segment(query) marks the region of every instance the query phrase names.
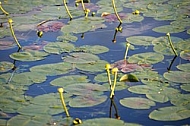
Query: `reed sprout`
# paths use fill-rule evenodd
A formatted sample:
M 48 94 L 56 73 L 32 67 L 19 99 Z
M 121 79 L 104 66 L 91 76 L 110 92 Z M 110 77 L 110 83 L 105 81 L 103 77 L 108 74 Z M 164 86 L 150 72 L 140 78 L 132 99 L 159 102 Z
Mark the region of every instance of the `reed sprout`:
M 171 40 L 170 33 L 165 34 L 167 35 L 169 42 L 169 43 L 171 47 L 173 52 L 174 52 L 175 56 L 179 56 L 178 55 L 175 49 Z

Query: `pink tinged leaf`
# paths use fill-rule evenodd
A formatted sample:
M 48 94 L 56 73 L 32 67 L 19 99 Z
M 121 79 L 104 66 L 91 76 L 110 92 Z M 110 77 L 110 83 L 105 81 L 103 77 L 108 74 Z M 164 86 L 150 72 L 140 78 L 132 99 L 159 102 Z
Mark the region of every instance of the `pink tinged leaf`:
M 59 21 L 49 21 L 47 22 L 46 22 L 38 26 L 37 27 L 38 31 L 49 32 L 55 32 L 60 30 L 62 26 L 63 28 L 64 25 L 65 24 Z

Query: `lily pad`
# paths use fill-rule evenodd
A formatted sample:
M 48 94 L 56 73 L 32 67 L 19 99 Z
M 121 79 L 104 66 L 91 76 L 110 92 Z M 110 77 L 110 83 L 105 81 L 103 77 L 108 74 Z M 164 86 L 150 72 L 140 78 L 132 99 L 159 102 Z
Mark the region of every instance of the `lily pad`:
M 10 70 L 14 67 L 14 64 L 10 62 L 5 61 L 1 61 L 0 64 L 0 72 L 6 72 Z
M 162 26 L 158 26 L 160 27 L 153 28 L 153 31 L 161 33 L 177 33 L 182 32 L 186 29 L 184 27 L 171 25 L 164 25 Z
M 188 92 L 190 92 L 190 84 L 184 84 L 180 86 L 181 88 L 182 89 Z
M 106 46 L 96 45 L 93 46 L 87 45 L 83 46 L 81 46 L 75 49 L 77 50 L 74 51 L 80 51 L 90 53 L 97 54 L 104 53 L 109 51 L 109 48 L 105 47 Z
M 165 57 L 161 54 L 156 53 L 152 52 L 147 52 L 145 53 L 135 54 L 128 58 L 128 62 L 130 63 L 145 64 L 153 64 L 161 62 L 164 58 Z
M 189 60 L 190 62 L 190 50 L 183 50 L 185 51 L 181 51 L 180 56 L 182 59 Z
M 126 41 L 132 44 L 136 45 L 140 45 L 147 46 L 152 45 L 152 41 L 156 38 L 155 37 L 149 36 L 133 36 L 126 38 Z
M 122 21 L 125 23 L 139 22 L 141 22 L 143 19 L 144 21 L 144 17 L 140 15 L 135 15 L 131 13 L 128 13 L 126 17 L 124 17 Z
M 52 43 L 48 43 L 48 44 L 44 46 L 44 50 L 49 53 L 58 54 L 62 54 L 60 53 L 67 52 L 65 53 L 73 51 L 75 48 L 75 46 L 73 44 L 64 42 L 50 42 Z
M 30 68 L 30 71 L 35 72 L 42 74 L 46 76 L 53 76 L 67 73 L 72 69 L 72 65 L 69 63 L 60 62 L 60 63 L 45 64 L 41 65 L 34 66 Z
M 148 109 L 152 106 L 155 106 L 156 105 L 155 102 L 154 102 L 150 100 L 145 98 L 133 97 L 127 97 L 129 98 L 124 98 L 120 100 L 121 105 L 126 106 L 124 107 L 128 107 L 134 109 Z
M 171 96 L 171 101 L 170 99 L 171 103 L 172 104 L 179 107 L 184 107 L 188 109 L 190 109 L 190 94 L 179 94 Z
M 80 63 L 76 64 L 76 68 L 83 71 L 96 72 L 100 72 L 105 70 L 104 67 L 107 62 L 108 61 L 102 60 L 97 60 L 97 61 L 93 63 L 89 63 L 79 64 Z
M 12 41 L 6 41 L 0 40 L 0 50 L 5 50 L 10 49 L 16 47 L 16 44 Z
M 63 28 L 64 25 L 65 24 L 59 21 L 49 21 L 42 23 L 42 24 L 37 26 L 38 31 L 49 32 L 56 32 L 60 30 L 62 26 Z
M 190 83 L 190 73 L 189 72 L 177 71 L 169 71 L 171 72 L 166 72 L 164 73 L 164 77 L 170 81 L 178 83 Z
M 69 105 L 72 107 L 91 107 L 102 103 L 106 101 L 107 100 L 107 96 L 105 95 L 100 95 L 86 94 L 88 95 L 77 96 L 71 100 L 70 99 Z
M 10 56 L 12 59 L 22 61 L 34 61 L 46 59 L 45 58 L 46 55 L 47 57 L 48 53 L 40 51 L 27 50 L 23 52 L 20 52 L 12 53 Z
M 64 61 L 70 63 L 77 63 L 75 64 L 80 63 L 95 63 L 98 59 L 99 61 L 99 57 L 93 54 L 88 53 L 84 53 L 80 52 L 82 53 L 70 53 L 68 56 L 64 57 L 63 58 Z
M 81 83 L 89 82 L 89 79 L 87 79 L 87 76 L 83 75 L 70 75 L 68 76 L 64 76 L 57 78 L 50 82 L 50 84 L 56 86 L 60 86 L 64 88 L 65 87 L 68 85 L 74 84 Z
M 45 115 L 41 116 L 37 115 L 33 116 L 19 115 L 12 117 L 9 121 L 8 119 L 7 125 L 13 126 L 12 125 L 27 126 L 36 126 L 45 125 L 50 121 L 51 117 L 52 116 Z
M 181 64 L 176 66 L 178 69 L 184 71 L 189 72 L 190 70 L 190 63 L 185 63 L 187 64 Z
M 59 41 L 63 41 L 64 43 L 64 41 L 75 42 L 78 40 L 78 37 L 73 35 L 72 33 L 63 33 L 63 35 L 57 37 L 58 42 Z
M 149 115 L 149 118 L 152 119 L 160 121 L 175 121 L 189 118 L 190 116 L 190 110 L 187 109 L 183 107 L 169 106 L 171 107 L 166 107 L 160 108 L 157 110 L 152 111 Z
M 88 83 L 80 83 L 76 84 L 68 85 L 64 88 L 65 90 L 65 91 L 71 94 L 78 95 L 85 95 L 89 94 L 93 95 L 92 94 L 94 95 L 103 94 L 104 91 L 108 91 L 106 90 L 108 89 L 103 86 L 98 84 Z

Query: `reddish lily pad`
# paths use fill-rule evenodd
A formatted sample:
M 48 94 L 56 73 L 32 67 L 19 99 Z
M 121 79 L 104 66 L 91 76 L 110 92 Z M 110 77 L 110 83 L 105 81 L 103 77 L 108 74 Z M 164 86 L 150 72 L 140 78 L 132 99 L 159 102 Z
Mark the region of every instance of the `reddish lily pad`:
M 15 41 L 8 41 L 0 40 L 0 50 L 4 50 L 12 48 L 16 46 L 17 45 L 13 42 Z
M 63 28 L 64 25 L 65 24 L 59 21 L 49 21 L 42 23 L 42 24 L 37 26 L 38 31 L 49 32 L 55 32 L 60 30 L 62 26 Z
M 118 20 L 115 14 L 109 14 L 104 16 L 103 16 L 107 22 L 113 22 L 118 21 Z M 119 13 L 119 18 L 120 16 L 121 20 L 127 17 L 128 16 L 124 13 Z
M 44 41 L 40 43 L 38 43 L 40 44 L 36 43 L 26 46 L 23 47 L 23 50 L 43 50 L 43 47 L 49 42 Z
M 129 63 L 128 61 L 124 60 L 120 60 L 111 65 L 113 69 L 115 67 L 116 67 L 121 71 L 125 73 L 135 71 L 140 71 L 144 69 L 142 68 L 149 68 L 152 66 L 148 64 L 143 64 L 139 65 L 135 63 Z

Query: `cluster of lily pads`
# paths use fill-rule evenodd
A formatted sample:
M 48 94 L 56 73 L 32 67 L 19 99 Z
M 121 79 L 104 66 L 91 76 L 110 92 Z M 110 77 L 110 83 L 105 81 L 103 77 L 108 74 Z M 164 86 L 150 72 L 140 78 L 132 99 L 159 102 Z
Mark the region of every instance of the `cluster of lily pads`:
M 138 110 L 145 109 L 155 109 L 149 113 L 149 118 L 158 121 L 173 121 L 186 119 L 190 117 L 190 97 L 189 93 L 190 89 L 190 62 L 190 49 L 189 38 L 184 39 L 177 37 L 172 33 L 178 33 L 189 34 L 189 27 L 190 21 L 189 19 L 188 0 L 180 0 L 172 1 L 164 0 L 154 1 L 150 0 L 144 1 L 111 0 L 100 0 L 95 3 L 86 3 L 82 1 L 70 2 L 55 0 L 41 1 L 25 1 L 23 0 L 18 2 L 3 1 L 1 4 L 5 12 L 0 12 L 0 50 L 8 50 L 16 47 L 14 42 L 8 36 L 13 36 L 14 40 L 21 49 L 16 52 L 10 54 L 10 58 L 14 60 L 14 62 L 6 61 L 0 61 L 0 94 L 1 98 L 0 103 L 0 124 L 17 125 L 70 125 L 75 124 L 82 125 L 97 124 L 102 125 L 106 124 L 111 125 L 142 125 L 137 122 L 131 123 L 123 121 L 125 117 L 121 117 L 122 120 L 107 118 L 103 116 L 104 118 L 87 119 L 80 124 L 80 120 L 72 112 L 72 108 L 87 108 L 99 106 L 113 100 L 113 96 L 117 98 L 117 92 L 126 90 L 137 95 L 133 97 L 126 96 L 118 100 L 120 104 L 125 107 Z M 115 29 L 114 44 L 119 44 L 122 42 L 116 40 L 119 34 L 126 32 L 131 32 L 121 27 L 136 22 L 141 22 L 147 18 L 153 18 L 154 20 L 161 21 L 165 20 L 170 21 L 170 24 L 153 28 L 154 32 L 160 33 L 159 37 L 139 35 L 135 35 L 127 37 L 122 52 L 124 58 L 118 61 L 110 62 L 100 56 L 109 53 L 110 48 L 101 44 L 75 46 L 80 36 L 85 39 L 85 34 L 89 33 L 104 32 L 108 25 L 115 22 L 120 24 Z M 36 32 L 45 34 L 51 32 L 60 33 L 55 39 L 55 41 L 48 41 L 38 42 L 31 45 L 23 41 L 19 43 L 22 39 L 16 38 L 22 32 L 27 35 L 31 30 Z M 50 82 L 50 86 L 59 88 L 58 92 L 45 92 L 44 94 L 33 97 L 26 94 L 27 91 L 30 91 L 29 87 L 35 84 L 40 86 L 47 82 L 50 77 L 55 77 Z M 37 63 L 44 60 L 45 61 L 52 56 L 59 56 L 61 62 L 53 63 L 39 64 L 31 66 L 16 66 L 15 62 L 20 62 Z M 170 62 L 170 66 L 163 73 L 159 73 L 155 67 L 156 64 L 162 64 Z M 176 58 L 186 62 L 178 65 L 174 71 L 171 67 Z M 166 107 L 154 108 L 158 103 L 163 104 L 168 102 L 172 105 Z M 144 49 L 151 48 L 152 51 L 137 53 L 139 49 Z M 124 13 L 123 9 L 131 9 L 129 13 Z M 110 76 L 109 69 L 113 70 L 114 76 Z M 119 110 L 115 109 L 118 118 Z M 11 20 L 7 21 L 7 14 Z M 130 87 L 131 83 L 137 84 Z M 105 95 L 110 91 L 110 96 Z M 38 40 L 42 39 L 40 34 Z M 59 95 L 62 97 L 62 103 L 59 96 Z M 135 54 L 131 55 L 132 50 Z M 105 110 L 102 110 L 105 116 Z M 75 6 L 76 2 L 78 6 Z

